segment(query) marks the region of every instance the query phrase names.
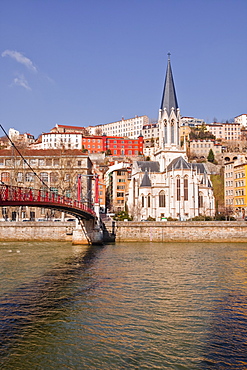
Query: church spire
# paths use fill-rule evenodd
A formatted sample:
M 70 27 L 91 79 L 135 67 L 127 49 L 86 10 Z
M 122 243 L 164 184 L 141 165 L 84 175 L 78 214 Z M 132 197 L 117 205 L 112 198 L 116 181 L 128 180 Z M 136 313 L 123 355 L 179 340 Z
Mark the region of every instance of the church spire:
M 169 116 L 171 112 L 172 107 L 173 109 L 174 107 L 175 113 L 178 108 L 178 104 L 175 89 L 172 72 L 170 60 L 170 53 L 168 53 L 168 61 L 166 75 L 161 105 L 161 110 L 162 110 L 166 109 Z

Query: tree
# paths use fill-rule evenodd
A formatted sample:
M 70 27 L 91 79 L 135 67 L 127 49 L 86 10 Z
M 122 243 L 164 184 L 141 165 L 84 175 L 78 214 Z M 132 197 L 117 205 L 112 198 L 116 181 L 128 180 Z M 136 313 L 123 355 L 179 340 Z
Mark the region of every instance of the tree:
M 214 154 L 212 149 L 210 149 L 207 159 L 209 162 L 213 163 L 215 158 L 214 159 Z

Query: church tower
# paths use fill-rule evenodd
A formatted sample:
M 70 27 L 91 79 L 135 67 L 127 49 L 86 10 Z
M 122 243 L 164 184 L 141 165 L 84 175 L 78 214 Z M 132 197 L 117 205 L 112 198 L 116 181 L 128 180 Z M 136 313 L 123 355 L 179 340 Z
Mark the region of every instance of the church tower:
M 170 53 L 168 53 L 168 62 L 165 81 L 160 110 L 159 111 L 159 125 L 160 129 L 159 134 L 159 148 L 162 149 L 173 147 L 180 147 L 179 137 L 180 117 L 180 113 L 178 105 L 174 83 L 171 66 L 170 57 Z
M 158 123 L 159 127 L 159 134 L 158 147 L 154 156 L 156 160 L 160 161 L 162 170 L 176 157 L 182 155 L 185 159 L 186 157 L 185 149 L 180 147 L 180 137 L 179 133 L 180 123 L 180 111 L 178 105 L 172 71 L 170 57 L 170 53 L 168 53 L 168 61 L 166 74 L 161 104 L 159 111 Z

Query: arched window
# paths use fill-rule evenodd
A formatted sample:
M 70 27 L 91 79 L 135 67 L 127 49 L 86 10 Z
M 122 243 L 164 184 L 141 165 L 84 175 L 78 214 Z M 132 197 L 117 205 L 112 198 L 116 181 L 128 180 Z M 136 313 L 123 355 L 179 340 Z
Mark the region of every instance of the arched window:
M 48 173 L 46 172 L 42 172 L 40 173 L 40 177 L 44 182 L 48 182 Z
M 177 199 L 179 202 L 181 193 L 180 188 L 180 179 L 179 176 L 176 180 L 176 191 Z
M 150 208 L 151 206 L 151 196 L 152 195 L 148 194 L 147 201 L 147 207 Z
M 10 173 L 8 172 L 2 172 L 1 175 L 1 181 L 5 183 L 8 183 L 10 180 Z
M 142 207 L 146 206 L 145 205 L 145 199 L 143 194 L 141 197 Z
M 166 206 L 166 202 L 165 193 L 166 192 L 162 191 L 159 193 L 159 207 L 164 207 Z
M 203 194 L 201 191 L 199 194 L 198 204 L 199 202 L 199 208 L 202 208 L 203 206 Z
M 188 178 L 186 178 L 188 177 L 184 178 L 184 200 L 187 201 L 188 201 Z
M 28 182 L 33 182 L 34 180 L 34 173 L 32 172 L 27 172 L 25 175 L 25 181 Z
M 56 183 L 57 182 L 59 177 L 58 178 L 58 173 L 56 172 L 51 172 L 50 175 L 50 182 L 52 183 Z

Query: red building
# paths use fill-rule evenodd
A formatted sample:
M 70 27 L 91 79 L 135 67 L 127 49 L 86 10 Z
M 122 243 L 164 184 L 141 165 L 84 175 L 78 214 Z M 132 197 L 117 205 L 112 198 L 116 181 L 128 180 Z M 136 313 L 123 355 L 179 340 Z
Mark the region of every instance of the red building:
M 143 137 L 141 136 L 137 139 L 130 139 L 125 137 L 105 136 L 89 136 L 82 138 L 82 142 L 83 148 L 87 150 L 89 154 L 92 153 L 107 152 L 108 155 L 119 156 L 128 156 L 143 155 Z

